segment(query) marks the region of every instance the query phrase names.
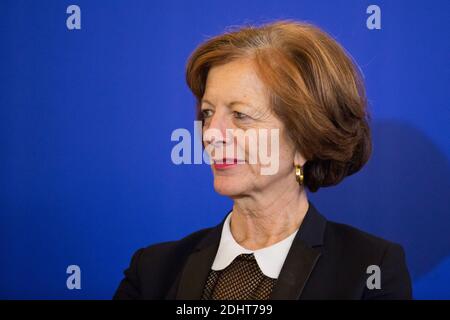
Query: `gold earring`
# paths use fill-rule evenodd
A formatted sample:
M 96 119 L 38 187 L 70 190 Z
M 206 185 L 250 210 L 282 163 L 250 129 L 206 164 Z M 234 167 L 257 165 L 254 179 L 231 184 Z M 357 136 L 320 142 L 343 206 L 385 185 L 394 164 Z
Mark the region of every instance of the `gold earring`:
M 301 185 L 303 185 L 304 176 L 302 168 L 303 167 L 299 165 L 295 165 L 295 173 L 297 182 Z

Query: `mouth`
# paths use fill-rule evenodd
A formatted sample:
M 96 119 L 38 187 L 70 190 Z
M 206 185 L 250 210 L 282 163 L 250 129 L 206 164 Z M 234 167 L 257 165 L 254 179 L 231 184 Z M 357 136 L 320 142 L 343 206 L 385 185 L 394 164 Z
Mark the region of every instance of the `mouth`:
M 245 162 L 245 161 L 234 158 L 225 158 L 218 160 L 214 160 L 214 164 L 213 164 L 215 169 L 222 170 L 234 167 Z

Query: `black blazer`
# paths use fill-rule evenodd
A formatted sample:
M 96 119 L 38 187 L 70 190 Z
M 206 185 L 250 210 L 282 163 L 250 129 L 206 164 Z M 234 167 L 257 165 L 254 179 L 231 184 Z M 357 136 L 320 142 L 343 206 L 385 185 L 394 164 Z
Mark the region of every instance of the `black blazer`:
M 405 261 L 404 251 L 400 245 L 382 239 L 368 234 L 349 226 L 328 221 L 318 212 L 310 201 L 309 208 L 290 249 L 272 293 L 271 299 L 412 299 L 412 293 L 410 277 Z M 133 256 L 129 268 L 124 271 L 125 276 L 114 295 L 114 299 L 200 299 L 220 241 L 224 219 L 218 226 L 198 231 L 178 241 L 160 243 L 138 250 Z M 381 289 L 370 289 L 366 285 L 369 275 L 366 269 L 371 265 L 380 266 L 381 276 Z

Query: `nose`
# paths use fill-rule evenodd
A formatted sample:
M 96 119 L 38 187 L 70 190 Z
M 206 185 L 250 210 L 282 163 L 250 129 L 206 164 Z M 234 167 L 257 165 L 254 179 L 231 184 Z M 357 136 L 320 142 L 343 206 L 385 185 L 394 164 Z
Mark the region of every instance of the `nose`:
M 228 120 L 225 114 L 219 112 L 215 112 L 211 117 L 205 124 L 204 129 L 204 141 L 207 143 L 213 144 L 217 147 L 218 146 L 224 145 L 230 142 L 232 138 L 230 134 L 227 135 L 227 129 L 232 129 L 232 124 Z

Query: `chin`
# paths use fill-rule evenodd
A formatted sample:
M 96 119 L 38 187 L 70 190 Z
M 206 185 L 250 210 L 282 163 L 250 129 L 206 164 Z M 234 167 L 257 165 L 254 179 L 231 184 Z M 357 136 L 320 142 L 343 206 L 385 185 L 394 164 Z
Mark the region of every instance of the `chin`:
M 245 183 L 243 183 L 242 178 L 236 177 L 215 177 L 214 182 L 214 188 L 216 192 L 222 195 L 231 197 L 233 196 L 237 196 L 244 193 L 245 191 Z

